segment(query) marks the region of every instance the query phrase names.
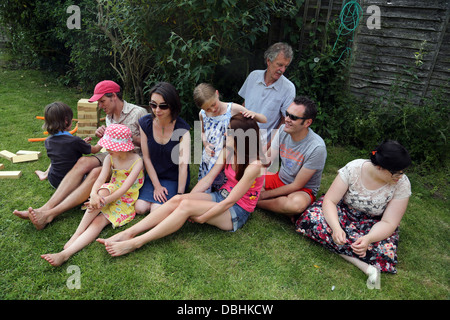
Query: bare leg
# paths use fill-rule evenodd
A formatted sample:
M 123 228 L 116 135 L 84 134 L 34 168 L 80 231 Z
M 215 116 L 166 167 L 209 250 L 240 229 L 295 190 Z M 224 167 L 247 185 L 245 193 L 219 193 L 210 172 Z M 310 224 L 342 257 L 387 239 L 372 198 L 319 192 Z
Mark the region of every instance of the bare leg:
M 372 290 L 374 286 L 379 282 L 379 278 L 380 274 L 379 270 L 365 262 L 355 257 L 349 256 L 342 254 L 340 256 L 347 261 L 351 263 L 357 267 L 362 271 L 368 276 L 367 285 L 371 286 Z
M 155 210 L 161 206 L 161 204 L 156 203 L 152 203 L 151 205 L 150 212 L 154 212 Z
M 54 254 L 45 254 L 40 256 L 47 261 L 53 266 L 59 266 L 69 259 L 72 255 L 79 251 L 95 240 L 106 225 L 107 226 L 110 222 L 102 215 L 104 214 L 99 214 L 92 222 L 86 230 L 68 247 L 62 251 L 58 253 Z
M 158 208 L 160 206 L 162 206 L 160 204 L 148 202 L 144 200 L 140 200 L 138 199 L 135 204 L 135 209 L 136 213 L 140 215 L 145 214 L 148 212 L 152 212 Z
M 88 198 L 90 194 L 92 187 L 96 180 L 102 168 L 99 167 L 92 170 L 86 178 L 77 189 L 76 189 L 66 198 L 59 204 L 53 208 L 48 210 L 39 209 L 35 209 L 29 208 L 29 217 L 32 222 L 38 230 L 42 229 L 56 217 L 64 212 L 84 203 Z
M 28 210 L 18 211 L 20 210 L 14 210 L 14 214 L 19 217 L 23 219 L 28 219 L 29 210 L 31 208 L 35 212 L 38 214 L 42 211 L 46 211 L 54 208 L 62 202 L 84 182 L 88 179 L 87 178 L 83 181 L 85 174 L 92 172 L 94 168 L 99 167 L 100 163 L 98 159 L 94 157 L 81 157 L 75 165 L 66 175 L 63 179 L 53 195 L 43 206 L 37 209 L 34 209 L 30 207 Z M 98 171 L 94 180 L 94 182 L 99 173 L 101 171 Z M 87 198 L 81 201 L 83 201 L 87 199 Z
M 162 221 L 159 224 L 149 231 L 139 236 L 132 239 L 119 242 L 113 242 L 105 241 L 105 245 L 106 249 L 111 256 L 118 256 L 126 254 L 135 250 L 147 243 L 154 240 L 159 239 L 175 232 L 181 228 L 189 217 L 201 215 L 206 212 L 212 207 L 216 205 L 216 202 L 211 201 L 186 199 L 181 201 L 178 207 Z M 232 230 L 232 224 L 230 212 L 228 210 L 223 213 L 209 220 L 207 223 L 214 225 L 225 230 Z
M 93 220 L 97 217 L 101 210 L 102 209 L 93 210 L 87 209 L 81 221 L 75 232 L 66 244 L 65 243 L 64 249 L 66 249 L 84 232 L 89 226 Z
M 89 226 L 91 223 L 98 215 L 101 211 L 101 207 L 100 209 L 94 209 L 88 208 L 85 213 L 80 223 L 75 232 L 69 240 L 64 247 L 64 249 L 68 248 Z M 102 197 L 106 197 L 106 196 L 110 195 L 110 191 L 107 189 L 101 189 L 99 190 L 98 191 L 98 195 Z
M 285 215 L 290 216 L 302 213 L 311 203 L 311 199 L 309 195 L 303 191 L 298 191 L 286 196 L 281 196 L 276 198 L 259 200 L 256 207 L 267 210 Z
M 354 257 L 348 256 L 343 254 L 339 255 L 345 260 L 351 263 L 357 267 L 366 274 L 367 274 L 367 269 L 369 265 L 365 262 Z
M 157 225 L 173 212 L 179 205 L 182 200 L 185 199 L 211 200 L 211 196 L 209 194 L 201 193 L 194 193 L 196 194 L 189 193 L 191 194 L 178 195 L 174 196 L 168 201 L 153 211 L 142 220 L 136 224 L 113 236 L 107 239 L 97 239 L 98 242 L 105 244 L 105 241 L 112 241 L 116 242 L 130 239 L 141 233 L 149 230 Z

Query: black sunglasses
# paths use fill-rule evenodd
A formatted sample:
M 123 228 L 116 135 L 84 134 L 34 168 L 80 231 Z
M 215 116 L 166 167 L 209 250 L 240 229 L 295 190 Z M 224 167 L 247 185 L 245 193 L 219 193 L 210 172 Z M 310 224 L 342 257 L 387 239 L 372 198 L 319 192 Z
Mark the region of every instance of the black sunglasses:
M 301 117 L 297 116 L 291 114 L 286 111 L 285 114 L 286 112 L 286 117 L 288 117 L 292 120 L 295 121 L 300 119 L 304 120 L 309 118 L 305 117 Z
M 150 102 L 150 104 L 149 104 L 152 109 L 156 109 L 158 106 L 161 110 L 165 110 L 169 108 L 169 105 L 166 103 L 164 103 L 158 104 L 154 102 Z

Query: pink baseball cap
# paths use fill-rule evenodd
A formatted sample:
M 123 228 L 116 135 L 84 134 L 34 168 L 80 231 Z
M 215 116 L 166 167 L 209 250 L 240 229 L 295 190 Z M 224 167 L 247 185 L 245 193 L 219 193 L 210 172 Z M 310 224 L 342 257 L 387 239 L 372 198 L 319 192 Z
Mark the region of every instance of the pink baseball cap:
M 120 92 L 121 89 L 119 85 L 113 81 L 109 80 L 105 80 L 100 82 L 95 86 L 94 93 L 94 95 L 87 101 L 92 102 L 94 102 L 100 99 L 104 94 L 109 93 L 115 93 Z
M 108 150 L 117 151 L 132 151 L 135 147 L 132 141 L 132 133 L 130 129 L 126 126 L 121 124 L 110 124 L 106 129 L 102 138 L 97 143 Z

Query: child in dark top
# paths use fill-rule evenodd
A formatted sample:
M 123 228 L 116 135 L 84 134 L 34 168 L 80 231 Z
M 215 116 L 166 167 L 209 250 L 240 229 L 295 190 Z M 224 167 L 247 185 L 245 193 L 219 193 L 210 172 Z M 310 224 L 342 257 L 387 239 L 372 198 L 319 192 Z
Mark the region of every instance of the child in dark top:
M 51 164 L 45 172 L 37 170 L 35 172 L 41 180 L 48 179 L 50 184 L 56 189 L 64 177 L 72 168 L 80 157 L 84 154 L 96 153 L 100 151 L 102 147 L 98 145 L 92 147 L 88 142 L 92 139 L 89 137 L 82 139 L 72 135 L 69 131 L 72 125 L 73 112 L 69 106 L 61 102 L 55 102 L 46 106 L 44 113 L 45 122 L 43 128 L 48 131 L 50 136 L 45 140 L 45 146 L 47 150 L 47 154 L 51 161 Z

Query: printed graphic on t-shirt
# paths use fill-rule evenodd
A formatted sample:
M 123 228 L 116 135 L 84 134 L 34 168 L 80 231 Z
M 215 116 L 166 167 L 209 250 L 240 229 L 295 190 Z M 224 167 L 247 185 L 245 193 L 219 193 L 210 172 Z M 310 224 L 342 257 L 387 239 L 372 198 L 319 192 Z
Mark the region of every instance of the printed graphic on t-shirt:
M 294 150 L 291 148 L 287 148 L 285 144 L 280 144 L 280 156 L 286 160 L 285 163 L 286 167 L 292 168 L 297 163 L 298 167 L 302 165 L 304 160 L 304 155 L 299 152 Z

